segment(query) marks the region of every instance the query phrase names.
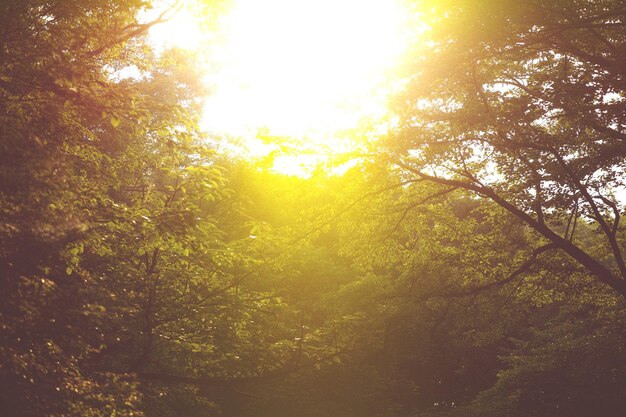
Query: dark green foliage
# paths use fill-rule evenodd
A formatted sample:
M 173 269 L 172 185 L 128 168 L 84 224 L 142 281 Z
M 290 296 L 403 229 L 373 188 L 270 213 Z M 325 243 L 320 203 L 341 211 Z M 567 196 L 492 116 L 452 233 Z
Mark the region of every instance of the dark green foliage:
M 626 268 L 623 258 L 623 228 L 619 222 L 622 202 L 614 193 L 624 187 L 625 91 L 626 68 L 623 59 L 626 36 L 624 3 L 620 1 L 581 1 L 523 2 L 503 1 L 425 1 L 416 3 L 425 20 L 431 23 L 408 66 L 410 77 L 406 91 L 397 100 L 397 110 L 402 118 L 397 130 L 388 141 L 384 158 L 404 171 L 408 178 L 427 180 L 451 187 L 460 187 L 492 200 L 526 224 L 553 247 L 566 253 L 582 265 L 601 282 L 626 296 Z M 577 242 L 575 224 L 587 221 L 595 230 L 595 247 L 604 251 L 601 255 Z
M 413 3 L 431 23 L 409 69 L 411 79 L 398 103 L 399 129 L 377 145 L 381 159 L 358 166 L 339 178 L 318 173 L 308 179 L 274 175 L 252 164 L 219 155 L 205 144 L 196 125 L 204 91 L 190 55 L 176 49 L 155 54 L 142 38 L 148 27 L 136 18 L 151 2 L 139 0 L 38 1 L 4 0 L 0 5 L 0 412 L 1 416 L 186 416 L 288 417 L 509 416 L 618 417 L 626 385 L 623 246 L 622 200 L 613 192 L 624 186 L 624 44 L 624 5 L 617 1 L 422 1 Z
M 172 391 L 160 412 L 148 405 L 162 393 L 138 382 L 136 377 L 146 370 L 196 375 L 211 373 L 232 375 L 255 370 L 261 365 L 255 356 L 234 364 L 232 359 L 251 355 L 252 346 L 265 345 L 271 334 L 248 328 L 255 313 L 247 311 L 250 306 L 272 310 L 277 302 L 258 291 L 246 291 L 244 278 L 252 273 L 255 261 L 245 254 L 246 249 L 223 232 L 217 222 L 218 212 L 229 209 L 223 171 L 216 166 L 213 152 L 200 143 L 195 122 L 198 116 L 200 84 L 192 69 L 192 58 L 179 51 L 168 51 L 154 57 L 141 38 L 150 25 L 137 23 L 137 13 L 149 4 L 142 1 L 96 1 L 85 2 L 9 1 L 0 6 L 1 33 L 0 58 L 0 211 L 0 258 L 2 302 L 0 309 L 1 414 L 14 416 L 71 415 L 163 415 L 168 407 L 190 416 L 192 403 L 201 415 L 208 414 L 207 402 L 182 389 Z M 124 68 L 137 67 L 143 76 L 124 79 Z
M 456 229 L 436 239 L 436 257 L 447 260 L 428 274 L 439 282 L 464 283 L 465 289 L 439 292 L 456 296 L 447 314 L 461 314 L 447 323 L 452 333 L 437 345 L 465 340 L 456 352 L 440 349 L 458 377 L 468 369 L 468 363 L 457 362 L 475 347 L 496 349 L 487 355 L 492 363 L 482 367 L 486 377 L 478 395 L 467 381 L 462 385 L 470 390 L 451 407 L 449 398 L 423 414 L 431 415 L 439 409 L 444 415 L 509 416 L 572 416 L 619 415 L 619 407 L 613 399 L 623 395 L 621 341 L 626 275 L 623 257 L 624 228 L 622 223 L 624 178 L 626 69 L 623 57 L 626 43 L 625 10 L 623 1 L 582 1 L 523 2 L 503 1 L 420 1 L 413 4 L 429 25 L 407 64 L 408 84 L 395 105 L 401 120 L 397 129 L 388 139 L 382 159 L 395 168 L 403 181 L 430 182 L 449 194 L 462 189 L 494 205 L 482 204 L 482 217 L 466 217 L 461 226 L 467 235 L 455 243 Z M 457 310 L 468 297 L 484 319 L 466 328 L 466 316 Z M 500 217 L 513 226 L 507 228 L 493 216 L 496 206 L 510 215 Z M 484 232 L 485 225 L 501 237 Z M 421 195 L 408 199 L 419 203 Z M 474 218 L 479 225 L 468 228 Z M 478 356 L 469 363 L 482 363 Z M 474 290 L 482 285 L 488 292 Z M 451 251 L 446 242 L 461 252 Z M 441 223 L 451 226 L 449 218 Z

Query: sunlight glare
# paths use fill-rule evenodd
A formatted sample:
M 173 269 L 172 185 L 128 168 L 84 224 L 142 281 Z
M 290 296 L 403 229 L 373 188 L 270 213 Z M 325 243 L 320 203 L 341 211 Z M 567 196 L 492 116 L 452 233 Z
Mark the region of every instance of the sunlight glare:
M 383 115 L 389 91 L 388 73 L 398 62 L 406 46 L 406 11 L 402 6 L 402 0 L 232 0 L 231 6 L 221 18 L 216 32 L 211 34 L 212 42 L 203 50 L 214 69 L 207 74 L 207 81 L 213 92 L 206 102 L 202 124 L 204 130 L 214 135 L 224 135 L 247 138 L 247 149 L 252 154 L 262 153 L 268 147 L 257 139 L 258 130 L 264 130 L 271 136 L 291 137 L 299 140 L 302 153 L 316 153 L 339 152 L 347 146 L 338 146 L 341 131 L 357 128 L 364 119 L 375 119 Z M 190 48 L 200 39 L 198 26 L 185 9 L 176 17 L 155 31 L 151 36 L 158 38 L 157 43 Z M 284 171 L 296 171 L 296 166 L 308 165 L 310 160 L 283 160 Z
M 393 0 L 240 0 L 223 21 L 223 44 L 216 51 L 221 68 L 212 80 L 216 92 L 208 103 L 205 116 L 206 126 L 212 130 L 240 134 L 249 129 L 268 128 L 271 134 L 298 137 L 311 132 L 331 132 L 354 127 L 361 117 L 378 113 L 384 104 L 376 90 L 384 79 L 385 72 L 395 61 L 403 48 L 401 28 L 402 11 Z
M 167 20 L 150 28 L 150 38 L 152 43 L 160 48 L 166 48 L 173 47 L 191 50 L 199 50 L 208 39 L 212 37 L 210 33 L 202 30 L 199 19 L 195 17 L 189 1 L 174 2 L 167 0 L 157 0 L 154 4 L 154 8 L 150 9 L 143 18 L 144 21 L 151 21 L 157 19 L 161 13 L 166 13 L 163 17 Z

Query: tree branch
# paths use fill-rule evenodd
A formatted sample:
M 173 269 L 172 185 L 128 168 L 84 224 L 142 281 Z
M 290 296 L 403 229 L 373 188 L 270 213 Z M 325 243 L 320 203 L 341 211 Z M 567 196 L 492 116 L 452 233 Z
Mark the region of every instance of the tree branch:
M 604 219 L 597 205 L 587 189 L 569 167 L 558 151 L 553 149 L 551 152 L 565 172 L 573 184 L 579 191 L 585 200 L 590 206 L 593 213 L 597 221 L 607 238 L 612 252 L 621 274 L 622 278 L 626 280 L 626 266 L 615 233 Z M 619 212 L 615 219 L 619 222 Z M 604 202 L 604 197 L 600 196 L 600 197 Z
M 492 188 L 486 186 L 482 186 L 457 180 L 432 176 L 424 173 L 418 169 L 407 164 L 397 159 L 394 164 L 412 173 L 421 179 L 450 186 L 456 186 L 476 193 L 490 199 L 507 211 L 519 219 L 553 243 L 582 265 L 601 282 L 612 288 L 626 298 L 626 281 L 617 277 L 606 267 L 579 247 L 561 236 L 555 232 L 546 225 L 541 223 L 519 208 L 506 200 L 495 192 Z
M 157 24 L 166 22 L 172 17 L 167 14 L 174 14 L 181 10 L 182 4 L 177 0 L 159 15 L 156 19 L 147 23 L 139 24 L 129 25 L 126 27 L 134 29 L 116 38 L 94 50 L 90 51 L 85 54 L 86 57 L 90 58 L 94 57 L 119 44 L 127 41 L 132 38 L 139 36 L 147 32 L 152 27 Z
M 454 297 L 475 295 L 490 289 L 503 286 L 511 282 L 521 275 L 529 271 L 536 261 L 538 256 L 539 255 L 547 251 L 558 248 L 556 244 L 550 243 L 533 250 L 530 258 L 524 262 L 505 278 L 491 283 L 476 287 L 455 292 L 444 293 L 444 296 Z

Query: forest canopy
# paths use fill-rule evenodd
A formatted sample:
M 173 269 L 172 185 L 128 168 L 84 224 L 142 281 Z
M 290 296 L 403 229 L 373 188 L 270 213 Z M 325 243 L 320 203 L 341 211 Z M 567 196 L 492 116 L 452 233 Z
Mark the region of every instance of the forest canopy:
M 0 416 L 231 416 L 244 417 L 621 416 L 626 386 L 625 334 L 626 234 L 622 219 L 626 195 L 626 5 L 620 0 L 491 1 L 403 0 L 394 11 L 375 3 L 333 5 L 322 2 L 264 3 L 273 14 L 295 12 L 291 24 L 271 31 L 262 8 L 247 10 L 254 48 L 288 46 L 248 57 L 257 85 L 259 114 L 271 114 L 291 129 L 260 128 L 250 139 L 237 132 L 206 131 L 207 118 L 227 117 L 206 103 L 223 92 L 207 81 L 207 60 L 220 49 L 207 45 L 203 55 L 182 45 L 157 44 L 150 32 L 187 13 L 207 35 L 227 19 L 236 1 L 66 0 L 5 0 L 0 3 Z M 332 91 L 355 92 L 353 108 L 377 108 L 357 82 L 370 81 L 381 59 L 389 70 L 385 112 L 348 126 L 355 119 L 323 112 Z M 233 93 L 225 103 L 241 111 L 241 126 L 251 103 Z M 292 129 L 300 120 L 328 125 L 301 134 Z M 311 68 L 319 75 L 341 75 L 334 84 L 308 75 Z M 400 21 L 407 25 L 400 40 L 392 29 Z M 340 47 L 323 62 L 317 52 Z M 300 169 L 280 169 L 281 157 Z

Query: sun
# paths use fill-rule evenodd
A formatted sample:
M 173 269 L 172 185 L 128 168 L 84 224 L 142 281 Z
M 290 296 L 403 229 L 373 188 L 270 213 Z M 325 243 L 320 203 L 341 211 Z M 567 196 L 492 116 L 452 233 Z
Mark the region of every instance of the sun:
M 256 139 L 261 128 L 268 136 L 288 137 L 300 142 L 298 148 L 310 161 L 312 153 L 327 154 L 333 150 L 345 152 L 346 146 L 338 146 L 339 132 L 355 128 L 363 119 L 380 117 L 385 111 L 385 101 L 391 87 L 388 75 L 406 47 L 406 11 L 399 0 L 232 0 L 211 37 L 211 47 L 206 51 L 215 69 L 206 75 L 213 92 L 206 104 L 202 125 L 208 132 L 248 138 L 248 146 L 253 153 L 260 153 L 265 147 Z M 183 10 L 169 23 L 155 28 L 155 38 L 181 46 L 197 48 L 198 26 L 189 12 Z M 285 166 L 303 165 L 291 160 Z

